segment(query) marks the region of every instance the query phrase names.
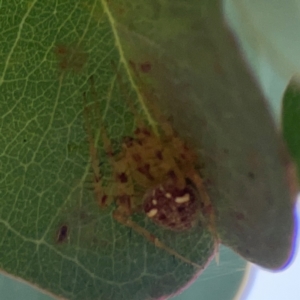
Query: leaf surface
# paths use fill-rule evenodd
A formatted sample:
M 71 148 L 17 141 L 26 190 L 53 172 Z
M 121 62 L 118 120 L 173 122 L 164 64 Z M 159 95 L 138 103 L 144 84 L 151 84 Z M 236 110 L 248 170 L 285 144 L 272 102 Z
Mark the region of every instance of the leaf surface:
M 120 148 L 120 143 L 125 136 L 131 135 L 135 126 L 135 117 L 128 105 L 128 98 L 135 102 L 149 123 L 153 122 L 151 115 L 147 114 L 145 105 L 133 82 L 117 36 L 114 22 L 106 1 L 28 2 L 7 2 L 1 9 L 1 23 L 5 29 L 1 33 L 0 81 L 1 87 L 0 105 L 1 119 L 1 155 L 0 184 L 1 197 L 0 216 L 0 265 L 3 270 L 17 277 L 21 277 L 56 296 L 71 299 L 157 299 L 176 292 L 197 275 L 207 264 L 214 252 L 215 244 L 212 236 L 207 229 L 200 224 L 187 233 L 177 233 L 164 230 L 153 224 L 142 214 L 133 214 L 132 219 L 163 243 L 186 259 L 202 267 L 198 268 L 157 247 L 136 231 L 116 221 L 113 217 L 115 203 L 104 209 L 100 209 L 93 191 L 93 173 L 91 148 L 86 125 L 90 123 L 93 130 L 93 146 L 100 149 L 98 153 L 101 169 L 109 165 L 105 152 L 101 151 L 100 114 L 109 138 L 116 149 Z M 90 120 L 85 116 L 83 107 L 95 103 Z M 94 87 L 90 84 L 93 77 Z
M 157 299 L 173 293 L 189 282 L 195 275 L 195 268 L 155 246 L 135 231 L 115 221 L 112 216 L 115 206 L 100 210 L 90 185 L 91 158 L 84 117 L 84 93 L 91 95 L 90 77 L 94 76 L 95 92 L 108 134 L 114 145 L 119 145 L 123 137 L 132 133 L 135 119 L 126 102 L 128 95 L 133 98 L 150 124 L 154 122 L 145 105 L 144 98 L 157 99 L 163 110 L 170 114 L 179 133 L 198 147 L 204 167 L 202 171 L 213 203 L 217 210 L 217 227 L 223 242 L 251 261 L 270 268 L 277 268 L 283 265 L 289 257 L 293 230 L 293 204 L 286 179 L 286 156 L 276 132 L 259 90 L 253 82 L 223 24 L 219 1 L 203 1 L 187 4 L 180 1 L 137 1 L 72 1 L 55 3 L 42 1 L 7 3 L 2 7 L 1 18 L 4 29 L 1 33 L 0 83 L 1 143 L 2 147 L 0 177 L 1 204 L 0 209 L 0 265 L 5 271 L 22 278 L 57 296 L 71 299 Z M 201 226 L 183 234 L 169 232 L 150 223 L 144 215 L 134 215 L 132 219 L 188 259 L 204 267 L 214 252 L 213 238 L 207 229 Z M 130 89 L 124 94 L 112 62 L 120 68 L 120 75 Z M 102 139 L 96 135 L 96 145 Z

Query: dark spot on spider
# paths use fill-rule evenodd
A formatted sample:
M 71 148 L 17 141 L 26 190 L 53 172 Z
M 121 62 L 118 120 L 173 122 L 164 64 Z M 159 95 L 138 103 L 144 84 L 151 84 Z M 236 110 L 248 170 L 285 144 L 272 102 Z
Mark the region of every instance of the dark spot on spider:
M 125 204 L 127 208 L 128 207 L 130 206 L 130 196 L 128 195 L 122 195 L 118 197 L 119 199 L 119 203 L 121 204 Z
M 248 177 L 251 179 L 255 179 L 255 176 L 253 172 L 248 172 Z
M 64 242 L 67 238 L 68 236 L 68 226 L 66 225 L 62 225 L 59 229 L 57 233 L 57 235 L 56 242 L 60 244 Z
M 132 156 L 133 159 L 137 162 L 141 162 L 142 159 L 140 155 L 136 153 L 135 152 Z
M 121 183 L 125 183 L 129 181 L 128 180 L 127 176 L 124 172 L 120 174 L 118 174 L 118 179 L 119 179 Z
M 207 188 L 212 186 L 212 181 L 210 179 L 206 179 L 205 178 L 204 183 Z
M 166 219 L 166 215 L 164 214 L 160 214 L 159 217 L 160 220 L 165 220 Z
M 156 153 L 156 157 L 161 160 L 163 160 L 163 156 L 161 151 L 159 149 Z
M 145 135 L 150 136 L 151 136 L 151 132 L 147 129 L 145 127 L 142 131 Z
M 125 137 L 124 137 L 123 141 L 126 146 L 128 147 L 132 147 L 133 145 L 133 141 L 135 140 L 131 137 L 127 137 L 129 136 Z
M 24 143 L 28 141 L 26 140 L 25 138 L 23 141 Z
M 185 160 L 186 159 L 186 155 L 183 153 L 180 154 L 181 158 Z
M 140 134 L 141 133 L 141 129 L 139 128 L 138 128 L 133 132 L 136 134 Z
M 108 197 L 109 196 L 105 195 L 103 196 L 102 196 L 101 200 L 101 204 L 102 206 L 106 204 L 105 203 Z
M 181 206 L 180 205 L 177 209 L 178 212 L 180 213 L 184 211 L 185 209 L 185 207 Z
M 175 181 L 177 178 L 177 177 L 174 171 L 172 170 L 171 169 L 168 173 L 168 175 L 170 178 L 171 179 Z
M 138 128 L 133 132 L 137 135 L 140 134 L 145 134 L 143 135 L 149 136 L 151 135 L 150 131 L 146 128 Z
M 187 216 L 185 216 L 181 218 L 181 222 L 186 222 L 187 220 Z
M 145 62 L 140 64 L 140 68 L 143 73 L 149 73 L 147 72 L 151 71 L 152 66 L 150 62 L 146 61 L 148 62 Z

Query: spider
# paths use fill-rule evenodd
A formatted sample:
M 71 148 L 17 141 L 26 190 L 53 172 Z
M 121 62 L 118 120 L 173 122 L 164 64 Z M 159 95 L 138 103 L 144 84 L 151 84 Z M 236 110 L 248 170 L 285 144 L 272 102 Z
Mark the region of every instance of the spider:
M 189 260 L 166 245 L 152 234 L 131 219 L 133 213 L 143 213 L 156 224 L 166 229 L 179 232 L 191 229 L 199 222 L 200 217 L 208 227 L 215 238 L 216 232 L 213 225 L 215 221 L 212 206 L 201 179 L 196 169 L 197 163 L 197 156 L 194 150 L 176 134 L 170 123 L 165 120 L 156 108 L 152 105 L 152 112 L 159 121 L 160 129 L 158 133 L 144 122 L 142 118 L 135 110 L 134 106 L 129 100 L 127 104 L 134 115 L 137 127 L 132 136 L 123 138 L 121 149 L 116 155 L 113 151 L 113 147 L 102 121 L 99 105 L 96 100 L 91 104 L 87 104 L 87 94 L 83 93 L 84 107 L 85 128 L 87 133 L 92 173 L 92 181 L 95 198 L 101 208 L 105 208 L 114 202 L 116 206 L 112 218 L 142 235 L 157 247 L 166 251 L 175 257 L 197 268 L 202 267 Z M 97 117 L 99 122 L 98 137 L 102 141 L 104 150 L 112 170 L 110 183 L 106 186 L 102 177 L 96 141 L 90 121 Z M 97 98 L 93 76 L 90 76 L 92 98 Z

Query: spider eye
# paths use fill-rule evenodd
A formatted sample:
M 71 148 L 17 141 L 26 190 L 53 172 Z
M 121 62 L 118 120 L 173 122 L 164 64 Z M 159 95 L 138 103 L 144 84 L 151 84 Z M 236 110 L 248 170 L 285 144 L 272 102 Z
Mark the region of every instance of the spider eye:
M 198 222 L 201 207 L 198 193 L 194 187 L 189 183 L 182 189 L 177 188 L 175 184 L 171 185 L 168 181 L 168 184 L 160 185 L 151 189 L 145 194 L 144 199 L 143 207 L 146 214 L 155 224 L 174 231 L 183 231 L 191 228 Z

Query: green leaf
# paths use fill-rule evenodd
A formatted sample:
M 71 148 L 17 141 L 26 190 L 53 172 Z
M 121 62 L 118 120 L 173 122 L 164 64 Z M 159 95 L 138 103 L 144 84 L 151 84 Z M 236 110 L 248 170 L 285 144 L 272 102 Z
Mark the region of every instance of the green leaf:
M 299 132 L 300 124 L 300 91 L 299 84 L 293 81 L 292 80 L 285 92 L 283 100 L 282 117 L 282 128 L 284 137 L 288 148 L 290 153 L 296 164 L 298 176 L 299 180 L 300 170 L 300 136 Z
M 129 59 L 139 75 L 160 97 L 160 104 L 172 117 L 175 128 L 183 136 L 190 139 L 199 149 L 205 167 L 202 173 L 206 180 L 209 193 L 217 214 L 217 227 L 221 241 L 249 260 L 266 268 L 275 269 L 283 267 L 291 258 L 294 238 L 294 206 L 296 198 L 295 177 L 292 163 L 272 119 L 265 100 L 257 84 L 250 74 L 232 38 L 228 33 L 223 21 L 220 1 L 205 0 L 187 4 L 180 1 L 160 1 L 154 2 L 149 0 L 138 6 L 139 1 L 135 1 L 129 7 L 123 6 L 121 1 L 114 1 L 110 6 L 120 40 L 124 46 L 125 56 Z M 142 16 L 142 20 L 133 16 Z
M 153 299 L 174 293 L 185 285 L 206 266 L 215 250 L 215 242 L 210 232 L 200 224 L 188 232 L 180 233 L 165 230 L 151 223 L 145 214 L 134 214 L 131 220 L 149 232 L 149 238 L 156 237 L 165 245 L 162 250 L 154 239 L 152 243 L 137 231 L 116 221 L 113 215 L 116 208 L 114 203 L 104 210 L 100 208 L 93 190 L 94 173 L 96 168 L 91 148 L 101 145 L 99 113 L 102 118 L 106 131 L 117 152 L 125 136 L 132 135 L 136 116 L 129 107 L 128 101 L 134 101 L 151 125 L 154 121 L 148 111 L 143 100 L 131 78 L 128 63 L 124 56 L 117 36 L 115 25 L 106 2 L 95 1 L 85 2 L 74 1 L 62 2 L 34 1 L 26 4 L 22 1 L 2 3 L 1 14 L 2 21 L 0 73 L 1 93 L 0 101 L 1 121 L 1 150 L 0 188 L 1 194 L 0 219 L 0 266 L 6 272 L 26 280 L 55 295 L 70 299 Z M 109 166 L 107 157 L 99 150 L 100 167 Z M 88 105 L 93 115 L 86 118 L 84 110 Z M 87 131 L 87 123 L 93 128 L 93 138 Z M 198 264 L 198 268 L 184 260 Z M 180 255 L 175 255 L 167 247 Z M 94 86 L 90 83 L 92 75 Z
M 6 2 L 1 9 L 2 24 L 0 58 L 0 103 L 1 125 L 0 143 L 2 147 L 0 177 L 1 204 L 0 209 L 0 265 L 3 270 L 26 280 L 55 295 L 70 299 L 154 299 L 175 293 L 192 279 L 199 270 L 151 243 L 142 235 L 115 220 L 112 215 L 115 210 L 114 203 L 106 209 L 100 209 L 93 191 L 94 174 L 91 170 L 91 146 L 86 129 L 87 118 L 84 118 L 85 94 L 88 103 L 97 102 L 110 140 L 117 150 L 124 136 L 131 135 L 136 119 L 128 105 L 128 97 L 134 101 L 142 115 L 153 127 L 156 120 L 149 112 L 145 102 L 157 98 L 162 110 L 166 110 L 173 119 L 176 130 L 198 148 L 204 167 L 202 171 L 212 201 L 217 212 L 217 229 L 223 242 L 251 261 L 270 268 L 279 268 L 289 259 L 293 227 L 293 206 L 285 177 L 285 160 L 281 155 L 281 144 L 260 92 L 253 82 L 224 26 L 219 1 L 203 1 L 187 4 L 180 1 L 71 1 L 65 2 Z M 143 214 L 135 214 L 131 219 L 155 236 L 166 245 L 187 259 L 203 267 L 207 264 L 215 249 L 213 237 L 206 227 L 197 226 L 192 230 L 182 233 L 170 232 L 152 224 Z M 94 106 L 95 119 L 91 120 L 96 145 L 101 145 L 101 138 L 97 131 L 97 106 Z M 101 161 L 104 150 L 99 152 L 100 163 L 107 167 L 106 160 Z M 95 92 L 91 87 L 91 75 L 95 83 Z

